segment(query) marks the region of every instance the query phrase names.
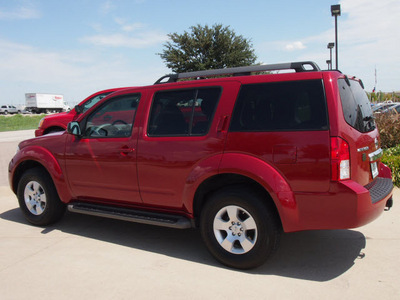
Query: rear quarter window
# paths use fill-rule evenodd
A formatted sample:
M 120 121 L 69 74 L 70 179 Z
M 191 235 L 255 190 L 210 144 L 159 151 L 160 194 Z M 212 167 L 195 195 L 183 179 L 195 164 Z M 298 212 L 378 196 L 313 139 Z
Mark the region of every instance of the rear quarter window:
M 292 81 L 244 85 L 242 86 L 237 100 L 230 128 L 230 131 L 285 131 L 318 130 L 328 130 L 328 120 L 326 108 L 326 103 L 322 80 L 305 80 L 303 81 Z

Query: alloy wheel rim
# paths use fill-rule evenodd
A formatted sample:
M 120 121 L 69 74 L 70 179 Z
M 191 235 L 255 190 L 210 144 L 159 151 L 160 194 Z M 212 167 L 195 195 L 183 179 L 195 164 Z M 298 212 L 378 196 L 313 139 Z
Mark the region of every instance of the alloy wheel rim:
M 43 214 L 44 210 L 45 210 L 47 201 L 45 192 L 43 188 L 38 182 L 34 181 L 30 181 L 25 187 L 24 192 L 24 199 L 26 206 L 30 213 L 37 216 Z
M 248 211 L 236 205 L 230 205 L 219 210 L 215 216 L 213 226 L 214 235 L 220 246 L 230 253 L 235 254 L 244 254 L 249 252 L 254 246 L 257 240 L 258 231 L 256 223 L 254 219 Z

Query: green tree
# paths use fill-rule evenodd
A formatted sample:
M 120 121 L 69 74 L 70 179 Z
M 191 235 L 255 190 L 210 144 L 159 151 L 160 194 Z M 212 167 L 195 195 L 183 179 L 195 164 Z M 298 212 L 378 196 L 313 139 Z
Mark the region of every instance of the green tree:
M 166 64 L 166 66 L 176 73 L 231 67 L 245 66 L 254 64 L 257 58 L 252 47 L 251 41 L 240 35 L 236 35 L 234 31 L 229 28 L 229 26 L 224 27 L 220 24 L 216 24 L 211 27 L 198 25 L 190 27 L 190 32 L 185 31 L 183 34 L 173 33 L 168 35 L 170 41 L 166 42 L 162 53 L 158 53 Z

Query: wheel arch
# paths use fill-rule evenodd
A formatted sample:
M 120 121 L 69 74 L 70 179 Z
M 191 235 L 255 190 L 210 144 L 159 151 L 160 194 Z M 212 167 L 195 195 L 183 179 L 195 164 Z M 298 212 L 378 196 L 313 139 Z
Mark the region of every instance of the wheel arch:
M 67 202 L 72 198 L 66 181 L 59 163 L 55 157 L 50 154 L 52 153 L 41 147 L 35 146 L 33 147 L 27 147 L 21 150 L 13 159 L 10 165 L 10 184 L 14 193 L 16 193 L 21 176 L 28 170 L 36 167 L 44 170 L 50 177 L 62 202 Z
M 202 209 L 208 200 L 210 195 L 219 190 L 225 188 L 242 186 L 244 190 L 245 188 L 250 189 L 254 191 L 258 194 L 265 200 L 264 203 L 266 205 L 273 211 L 280 226 L 282 226 L 280 219 L 279 213 L 275 204 L 271 196 L 265 188 L 261 184 L 254 180 L 248 177 L 239 174 L 229 173 L 224 173 L 213 176 L 201 183 L 196 192 L 194 196 L 193 208 L 193 212 L 196 222 L 197 227 L 199 219 Z
M 12 189 L 15 194 L 17 193 L 18 185 L 19 182 L 23 174 L 27 171 L 34 168 L 39 168 L 46 172 L 50 175 L 50 174 L 44 166 L 38 162 L 33 160 L 28 160 L 20 163 L 16 168 L 13 175 L 12 180 Z
M 206 201 L 209 195 L 219 189 L 229 186 L 233 186 L 242 185 L 257 191 L 266 200 L 265 203 L 271 207 L 275 212 L 284 230 L 290 230 L 298 225 L 298 209 L 294 194 L 289 184 L 282 174 L 272 166 L 266 162 L 256 157 L 244 154 L 232 153 L 228 153 L 223 155 L 219 168 L 218 174 L 210 177 L 203 181 L 197 188 L 193 198 L 193 214 L 196 221 L 201 213 L 202 208 Z
M 64 127 L 57 125 L 53 125 L 53 126 L 46 128 L 43 133 L 44 135 L 47 134 L 55 132 L 64 131 L 66 130 L 66 127 Z

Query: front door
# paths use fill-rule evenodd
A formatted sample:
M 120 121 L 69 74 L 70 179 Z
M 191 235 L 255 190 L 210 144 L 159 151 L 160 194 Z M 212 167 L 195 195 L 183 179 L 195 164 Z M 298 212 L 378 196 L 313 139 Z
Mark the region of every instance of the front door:
M 141 203 L 138 187 L 136 160 L 137 131 L 134 125 L 136 110 L 139 103 L 140 94 L 127 94 L 111 98 L 88 115 L 81 123 L 83 130 L 83 137 L 76 137 L 70 134 L 65 153 L 67 176 L 71 190 L 75 198 L 80 199 L 108 202 Z

